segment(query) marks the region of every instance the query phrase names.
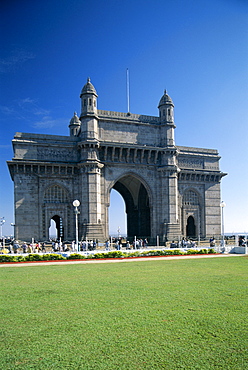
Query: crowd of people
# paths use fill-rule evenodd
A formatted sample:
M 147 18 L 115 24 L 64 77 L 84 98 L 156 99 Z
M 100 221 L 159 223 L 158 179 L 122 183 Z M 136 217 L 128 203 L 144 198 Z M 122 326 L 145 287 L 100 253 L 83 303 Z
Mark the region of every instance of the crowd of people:
M 111 243 L 108 239 L 105 243 L 105 248 L 106 250 L 110 250 L 110 247 L 114 247 L 116 250 L 120 250 L 124 248 L 127 250 L 136 249 L 142 249 L 147 247 L 148 245 L 148 241 L 145 237 L 145 239 L 135 239 L 131 244 L 130 241 L 119 238 L 113 238 L 111 241 Z
M 76 245 L 75 241 L 70 242 L 63 242 L 60 240 L 52 240 L 48 242 L 36 242 L 28 243 L 24 242 L 19 245 L 18 241 L 12 240 L 7 246 L 0 242 L 0 248 L 2 253 L 11 253 L 15 254 L 20 253 L 26 254 L 35 253 L 40 253 L 73 252 L 81 252 L 92 251 L 96 250 L 99 246 L 97 242 L 93 240 L 82 240 Z M 122 250 L 120 249 L 133 250 L 144 249 L 148 247 L 148 239 L 135 238 L 132 242 L 121 238 L 111 238 L 111 240 L 107 239 L 104 245 L 99 245 L 104 247 L 106 251 L 113 250 L 111 249 Z M 198 244 L 194 240 L 183 237 L 181 241 L 173 241 L 169 244 L 170 248 L 196 248 Z M 245 246 L 248 242 L 243 236 L 239 236 L 238 243 L 239 246 Z M 214 236 L 209 239 L 209 245 L 212 249 L 217 245 Z M 165 247 L 167 246 L 165 242 Z M 3 252 L 4 248 L 5 252 Z
M 76 245 L 75 240 L 70 243 L 56 240 L 52 240 L 48 242 L 39 242 L 25 243 L 27 242 L 20 243 L 14 240 L 4 247 L 6 253 L 11 253 L 16 254 L 21 253 L 25 254 L 36 253 L 43 253 L 70 252 L 80 252 L 93 251 L 97 249 L 98 245 L 97 241 L 91 240 L 85 240 L 81 241 Z M 119 250 L 124 249 L 128 250 L 135 249 L 142 249 L 148 246 L 148 239 L 136 239 L 131 243 L 121 238 L 114 238 L 110 240 L 112 241 L 108 240 L 104 243 L 105 250 L 109 250 L 114 249 Z M 4 248 L 3 247 L 0 242 L 0 247 Z
M 193 240 L 188 239 L 183 237 L 181 241 L 176 242 L 173 240 L 170 244 L 170 248 L 193 248 L 197 247 L 196 242 Z

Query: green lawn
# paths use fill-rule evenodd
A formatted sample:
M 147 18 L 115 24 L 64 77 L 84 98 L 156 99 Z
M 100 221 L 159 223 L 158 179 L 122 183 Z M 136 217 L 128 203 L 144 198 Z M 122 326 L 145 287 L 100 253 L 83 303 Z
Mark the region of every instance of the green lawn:
M 8 267 L 0 268 L 1 288 L 1 340 L 0 369 L 106 369 L 110 370 L 179 369 L 248 369 L 247 348 L 247 323 L 248 311 L 247 288 L 247 257 L 189 259 L 183 260 L 179 257 L 174 260 L 96 264 Z

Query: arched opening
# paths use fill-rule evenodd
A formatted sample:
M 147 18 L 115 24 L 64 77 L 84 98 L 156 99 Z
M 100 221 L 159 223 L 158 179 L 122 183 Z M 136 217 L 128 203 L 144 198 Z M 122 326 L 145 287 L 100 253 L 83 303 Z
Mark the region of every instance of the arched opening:
M 127 220 L 125 208 L 125 203 L 123 198 L 120 194 L 119 192 L 114 189 L 112 189 L 110 193 L 110 197 L 109 218 L 109 235 L 117 237 L 118 236 L 126 237 L 127 233 Z
M 199 194 L 196 190 L 192 188 L 193 189 L 188 189 L 184 192 L 183 196 L 182 209 L 182 217 L 183 231 L 183 235 L 194 238 L 198 235 L 198 237 L 202 235 L 203 226 L 203 222 L 201 222 L 202 218 L 201 199 Z
M 67 190 L 63 187 L 59 185 L 55 184 L 46 188 L 44 194 L 43 200 L 42 221 L 42 232 L 44 238 L 55 239 L 53 238 L 64 240 L 70 238 L 71 232 L 70 211 L 72 207 L 69 201 L 69 194 Z
M 135 237 L 145 239 L 143 238 L 148 238 L 151 236 L 150 213 L 150 205 L 149 196 L 147 191 L 145 187 L 142 183 L 137 177 L 130 175 L 126 175 L 120 179 L 114 184 L 113 189 L 120 193 L 123 198 L 125 203 L 126 211 L 127 237 L 131 240 Z
M 196 237 L 196 232 L 195 221 L 193 217 L 191 216 L 189 216 L 187 220 L 186 233 L 187 237 Z
M 61 217 L 57 215 L 55 215 L 51 218 L 50 223 L 49 234 L 49 238 L 54 238 L 54 237 L 50 236 L 50 232 L 54 234 L 55 234 L 55 238 L 57 240 L 63 240 L 64 232 L 63 222 Z

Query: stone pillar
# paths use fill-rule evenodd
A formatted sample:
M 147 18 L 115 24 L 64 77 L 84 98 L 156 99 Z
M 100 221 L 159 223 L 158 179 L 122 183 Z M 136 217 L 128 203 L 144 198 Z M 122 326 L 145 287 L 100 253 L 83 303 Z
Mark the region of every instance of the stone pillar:
M 38 202 L 39 198 L 38 193 L 39 189 L 38 182 L 38 177 L 32 175 L 27 173 L 22 174 L 18 173 L 14 175 L 15 199 L 15 237 L 17 240 L 29 242 L 34 238 L 36 240 L 40 240 L 39 226 L 40 222 L 39 217 L 39 204 Z
M 205 184 L 205 208 L 206 230 L 206 237 L 208 238 L 214 235 L 216 238 L 221 237 L 221 209 L 220 204 L 221 200 L 220 195 L 220 183 L 208 183 L 210 184 Z
M 102 215 L 101 182 L 101 169 L 104 165 L 96 161 L 91 163 L 85 163 L 81 165 L 81 195 L 82 199 L 80 219 L 80 238 L 86 239 L 85 238 L 94 240 L 95 239 L 103 241 L 105 238 L 105 234 L 103 225 L 102 220 Z
M 161 227 L 159 233 L 162 238 L 167 237 L 168 240 L 177 239 L 181 235 L 179 218 L 178 209 L 178 180 L 177 176 L 178 170 L 177 166 L 167 166 L 158 169 L 161 177 L 161 216 L 160 223 Z

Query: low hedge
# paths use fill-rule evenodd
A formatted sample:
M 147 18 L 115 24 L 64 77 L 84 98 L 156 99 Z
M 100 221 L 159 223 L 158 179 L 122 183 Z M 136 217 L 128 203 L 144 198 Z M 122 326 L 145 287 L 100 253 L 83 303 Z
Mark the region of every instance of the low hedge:
M 85 256 L 78 253 L 74 253 L 72 254 L 71 254 L 64 259 L 70 260 L 83 259 L 87 258 Z
M 178 249 L 168 250 L 162 250 L 138 251 L 132 252 L 112 251 L 105 253 L 98 252 L 100 253 L 91 254 L 87 256 L 76 253 L 71 254 L 64 258 L 61 254 L 30 254 L 26 256 L 18 255 L 10 255 L 0 254 L 0 262 L 14 262 L 37 261 L 65 260 L 90 259 L 116 258 L 148 257 L 146 256 L 157 256 L 180 255 L 207 254 L 216 254 L 215 250 L 212 248 L 210 249 L 202 249 L 200 250 L 190 249 L 185 252 Z

